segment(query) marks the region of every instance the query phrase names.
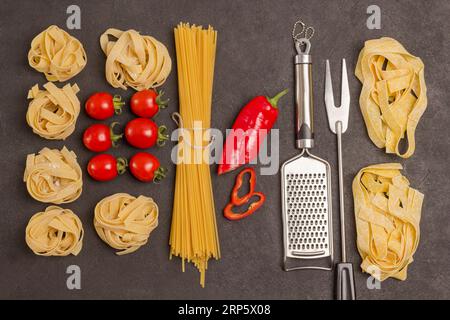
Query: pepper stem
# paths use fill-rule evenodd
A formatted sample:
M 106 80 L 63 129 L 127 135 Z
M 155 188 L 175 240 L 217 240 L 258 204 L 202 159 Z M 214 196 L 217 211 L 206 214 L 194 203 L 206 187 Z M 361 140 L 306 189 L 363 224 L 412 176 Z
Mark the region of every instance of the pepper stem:
M 117 143 L 123 136 L 123 134 L 115 134 L 114 131 L 114 127 L 120 123 L 116 122 L 112 122 L 110 126 L 110 137 L 112 144 L 113 147 L 117 147 Z
M 128 168 L 128 163 L 127 159 L 120 157 L 118 158 L 117 159 L 117 171 L 119 175 L 123 175 L 121 174 L 125 173 L 127 166 Z
M 123 102 L 121 96 L 119 95 L 114 95 L 113 100 L 113 104 L 115 112 L 116 115 L 120 115 L 122 112 L 122 106 L 126 105 L 125 104 L 125 102 Z
M 169 136 L 170 135 L 166 134 L 167 128 L 166 126 L 162 125 L 158 128 L 158 134 L 157 143 L 160 147 L 164 146 L 166 142 L 169 138 Z
M 289 90 L 287 88 L 272 98 L 270 98 L 266 97 L 269 102 L 272 106 L 272 107 L 277 108 L 277 106 L 279 99 L 285 95 L 286 95 Z

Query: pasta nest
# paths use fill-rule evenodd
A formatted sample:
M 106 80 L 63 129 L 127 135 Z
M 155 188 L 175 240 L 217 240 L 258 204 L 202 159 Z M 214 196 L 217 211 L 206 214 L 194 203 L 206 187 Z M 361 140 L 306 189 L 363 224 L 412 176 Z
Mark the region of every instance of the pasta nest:
M 28 95 L 28 99 L 31 99 L 26 116 L 27 123 L 33 130 L 33 132 L 46 139 L 64 139 L 74 132 L 77 119 L 80 112 L 80 103 L 76 95 L 80 91 L 76 84 L 72 85 L 68 84 L 61 89 L 56 87 L 53 83 L 49 82 L 43 86 L 45 90 L 40 90 L 37 84 L 30 89 Z
M 44 212 L 39 212 L 32 216 L 26 228 L 25 239 L 28 246 L 36 255 L 47 256 L 66 256 L 71 254 L 76 256 L 81 251 L 84 232 L 80 219 L 71 210 L 61 208 L 57 206 L 48 206 Z
M 119 255 L 122 255 L 134 252 L 147 243 L 150 234 L 158 225 L 158 207 L 152 198 L 146 197 L 141 195 L 137 198 L 125 193 L 117 193 L 101 200 L 96 206 L 94 212 L 94 226 L 100 238 L 111 247 L 121 251 L 115 253 Z
M 107 81 L 115 88 L 121 88 L 126 90 L 128 85 L 138 91 L 160 86 L 165 82 L 170 73 L 172 64 L 167 48 L 160 42 L 151 36 L 141 35 L 135 30 L 122 31 L 117 29 L 110 28 L 103 33 L 100 38 L 100 44 L 102 49 L 106 56 L 105 73 Z
M 57 204 L 73 202 L 81 195 L 82 189 L 82 171 L 76 159 L 76 155 L 73 151 L 69 151 L 65 146 L 60 151 L 56 149 L 43 148 L 38 154 L 29 154 L 27 157 L 24 178 L 29 194 L 36 200 L 46 203 L 52 203 Z
M 31 47 L 28 54 L 29 65 L 36 70 L 45 74 L 47 81 L 58 81 L 62 82 L 70 79 L 79 73 L 85 66 L 87 62 L 87 58 L 86 53 L 80 41 L 55 25 L 51 25 L 34 38 L 31 43 Z
M 355 71 L 357 77 L 363 85 L 360 97 L 360 106 L 369 136 L 375 145 L 379 148 L 385 148 L 387 153 L 394 153 L 401 157 L 406 158 L 410 157 L 415 151 L 415 131 L 419 121 L 427 106 L 426 86 L 424 78 L 424 65 L 421 59 L 412 55 L 397 41 L 391 38 L 381 38 L 367 41 L 360 53 Z M 408 145 L 404 152 L 400 151 L 400 143 L 405 137 Z
M 363 260 L 361 266 L 362 270 L 370 274 L 381 281 L 391 277 L 401 280 L 407 279 L 407 267 L 413 260 L 413 256 L 419 244 L 421 211 L 424 195 L 418 191 L 410 187 L 407 179 L 400 172 L 402 166 L 396 163 L 374 165 L 361 169 L 353 181 L 353 189 L 356 225 L 357 231 L 357 245 L 359 253 Z

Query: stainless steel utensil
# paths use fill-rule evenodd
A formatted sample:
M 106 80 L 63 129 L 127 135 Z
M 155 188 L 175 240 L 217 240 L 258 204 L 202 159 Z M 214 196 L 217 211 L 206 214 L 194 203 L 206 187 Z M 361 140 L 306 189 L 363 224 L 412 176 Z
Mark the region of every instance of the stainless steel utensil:
M 307 33 L 304 38 L 295 37 L 293 32 L 297 53 L 295 57 L 296 101 L 296 146 L 303 151 L 297 156 L 285 162 L 281 169 L 282 207 L 284 254 L 284 270 L 313 269 L 331 270 L 333 266 L 333 248 L 330 176 L 330 166 L 326 161 L 313 155 L 309 151 L 314 145 L 313 111 L 312 76 L 312 61 L 310 53 L 311 44 L 309 40 L 313 33 L 308 37 Z M 303 25 L 304 30 L 312 30 L 307 28 Z
M 347 130 L 348 124 L 349 109 L 350 103 L 350 96 L 346 64 L 345 58 L 342 61 L 341 98 L 341 104 L 339 108 L 335 106 L 334 101 L 331 74 L 329 60 L 326 61 L 325 101 L 330 130 L 337 135 L 338 163 L 339 191 L 340 217 L 341 251 L 342 262 L 337 264 L 337 273 L 336 298 L 340 300 L 356 300 L 353 268 L 352 264 L 347 262 L 346 249 L 345 217 L 344 202 L 343 168 L 342 162 L 342 135 Z

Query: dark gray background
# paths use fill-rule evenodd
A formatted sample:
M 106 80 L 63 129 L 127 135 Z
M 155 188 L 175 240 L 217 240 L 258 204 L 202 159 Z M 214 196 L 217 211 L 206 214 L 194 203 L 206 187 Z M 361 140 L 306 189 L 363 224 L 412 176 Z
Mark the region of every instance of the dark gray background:
M 235 174 L 218 177 L 212 168 L 222 260 L 210 262 L 205 289 L 199 287 L 199 274 L 190 264 L 182 274 L 180 259 L 168 260 L 168 239 L 170 227 L 175 168 L 170 162 L 170 146 L 154 151 L 171 173 L 160 186 L 140 183 L 127 174 L 110 183 L 95 183 L 84 173 L 84 188 L 82 196 L 76 202 L 63 206 L 73 209 L 83 221 L 85 232 L 83 250 L 78 257 L 48 258 L 35 256 L 25 245 L 24 232 L 29 217 L 48 206 L 31 199 L 22 180 L 26 155 L 38 151 L 45 146 L 59 148 L 65 145 L 76 152 L 83 169 L 92 155 L 81 144 L 82 131 L 92 122 L 83 111 L 78 120 L 76 132 L 63 142 L 45 140 L 32 133 L 25 120 L 28 89 L 36 83 L 45 84 L 45 77 L 28 66 L 27 55 L 32 38 L 53 23 L 66 29 L 66 7 L 76 2 L 82 9 L 82 29 L 69 32 L 83 43 L 88 55 L 88 64 L 80 74 L 71 80 L 80 86 L 79 98 L 83 103 L 92 92 L 104 90 L 130 98 L 132 91 L 113 90 L 104 79 L 105 58 L 99 46 L 99 36 L 109 27 L 124 29 L 132 28 L 155 37 L 167 45 L 171 56 L 175 57 L 173 27 L 180 21 L 214 26 L 219 31 L 212 120 L 213 126 L 223 130 L 230 127 L 240 107 L 257 94 L 272 95 L 284 88 L 293 89 L 293 43 L 291 37 L 292 25 L 299 17 L 316 28 L 316 34 L 313 38 L 316 142 L 317 146 L 313 152 L 331 162 L 335 213 L 338 209 L 335 139 L 328 128 L 323 100 L 324 59 L 331 58 L 336 88 L 338 88 L 340 58 L 347 57 L 352 101 L 349 128 L 344 137 L 344 149 L 348 244 L 349 259 L 355 264 L 358 297 L 362 299 L 407 299 L 450 298 L 449 219 L 450 205 L 448 171 L 450 120 L 448 112 L 450 94 L 448 54 L 450 1 L 128 1 L 2 1 L 0 8 L 1 63 L 0 68 L 2 98 L 0 116 L 1 147 L 0 298 L 28 298 L 51 299 L 95 298 L 203 299 L 218 298 L 231 299 L 248 298 L 329 299 L 333 297 L 334 273 L 311 271 L 284 272 L 281 268 L 282 250 L 279 175 L 258 176 L 257 189 L 267 194 L 267 202 L 255 215 L 239 222 L 228 222 L 222 216 L 222 209 L 228 201 Z M 360 258 L 356 250 L 351 181 L 360 168 L 371 164 L 398 160 L 406 167 L 404 172 L 414 187 L 425 193 L 421 225 L 421 241 L 408 272 L 408 281 L 386 280 L 380 290 L 367 290 L 366 284 L 367 275 L 360 272 Z M 357 56 L 365 40 L 386 35 L 397 39 L 413 54 L 421 57 L 425 63 L 429 105 L 416 131 L 417 149 L 412 159 L 403 160 L 376 148 L 368 138 L 358 105 L 360 84 L 353 74 Z M 149 243 L 133 254 L 120 257 L 99 239 L 92 225 L 93 208 L 101 198 L 117 192 L 128 192 L 135 195 L 142 194 L 153 197 L 160 206 L 159 226 L 151 235 Z M 294 144 L 294 100 L 292 92 L 280 102 L 280 114 L 276 127 L 281 128 L 280 163 L 297 154 Z M 170 107 L 158 116 L 158 121 L 174 128 L 169 114 L 178 109 L 176 65 L 163 88 L 171 100 Z M 82 291 L 66 290 L 66 266 L 78 264 L 82 271 Z M 382 8 L 382 30 L 366 29 L 366 7 L 374 2 Z M 136 151 L 124 144 L 112 152 L 116 155 L 130 156 Z M 114 119 L 124 123 L 133 116 L 128 112 Z M 337 214 L 335 220 L 335 247 L 339 248 Z

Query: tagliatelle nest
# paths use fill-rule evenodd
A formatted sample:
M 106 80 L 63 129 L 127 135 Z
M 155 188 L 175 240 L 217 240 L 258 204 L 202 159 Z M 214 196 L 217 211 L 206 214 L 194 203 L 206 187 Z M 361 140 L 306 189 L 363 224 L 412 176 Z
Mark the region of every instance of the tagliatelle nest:
M 424 65 L 421 59 L 412 55 L 397 41 L 391 38 L 381 38 L 367 41 L 360 53 L 355 71 L 357 77 L 363 85 L 360 97 L 360 106 L 367 129 L 369 137 L 378 148 L 385 148 L 387 153 L 394 153 L 401 157 L 406 158 L 410 157 L 415 151 L 415 131 L 421 117 L 427 106 L 427 99 L 424 75 Z M 408 148 L 402 153 L 400 146 L 401 139 L 407 139 Z
M 102 49 L 106 56 L 105 73 L 107 81 L 115 88 L 120 88 L 125 89 L 129 86 L 139 91 L 160 86 L 165 82 L 170 73 L 172 64 L 167 48 L 160 42 L 151 36 L 141 35 L 135 30 L 122 31 L 117 29 L 110 28 L 103 33 L 100 38 L 100 44 Z
M 402 166 L 396 163 L 374 165 L 361 169 L 353 181 L 353 188 L 355 215 L 357 232 L 357 244 L 358 250 L 363 260 L 361 266 L 362 270 L 370 274 L 381 281 L 391 277 L 401 280 L 407 279 L 407 267 L 413 260 L 413 256 L 418 246 L 420 235 L 420 225 L 421 211 L 424 195 L 418 191 L 410 187 L 408 180 L 400 172 Z
M 59 204 L 72 202 L 78 199 L 82 191 L 82 171 L 76 159 L 76 155 L 73 151 L 69 151 L 65 146 L 61 150 L 44 148 L 37 154 L 29 154 L 27 157 L 24 178 L 29 194 L 35 199 L 41 202 Z
M 48 206 L 44 212 L 39 212 L 32 216 L 26 228 L 25 240 L 30 249 L 37 255 L 46 256 L 66 256 L 70 254 L 77 255 L 81 250 L 84 231 L 80 220 L 71 210 L 61 208 L 57 206 Z
M 70 79 L 79 73 L 85 66 L 87 62 L 87 58 L 86 53 L 80 41 L 73 37 L 65 31 L 54 25 L 51 25 L 32 40 L 31 47 L 28 54 L 29 65 L 38 71 L 44 73 L 48 81 L 65 81 Z
M 152 198 L 146 197 L 141 195 L 137 198 L 125 193 L 117 193 L 101 200 L 96 206 L 94 212 L 94 226 L 100 238 L 111 247 L 121 251 L 117 252 L 118 256 L 134 252 L 147 243 L 150 234 L 158 225 L 158 207 Z
M 37 84 L 31 88 L 28 94 L 28 98 L 31 99 L 26 116 L 27 123 L 33 130 L 33 132 L 46 139 L 65 139 L 74 132 L 76 122 L 80 112 L 80 103 L 76 95 L 80 91 L 76 84 L 72 85 L 68 84 L 61 88 L 56 87 L 53 83 L 49 82 L 43 86 L 45 90 L 40 90 Z

